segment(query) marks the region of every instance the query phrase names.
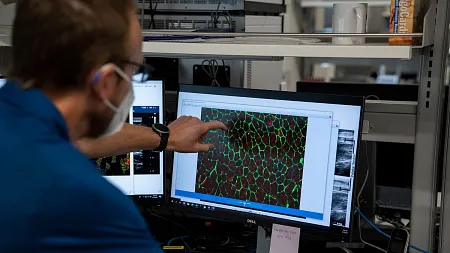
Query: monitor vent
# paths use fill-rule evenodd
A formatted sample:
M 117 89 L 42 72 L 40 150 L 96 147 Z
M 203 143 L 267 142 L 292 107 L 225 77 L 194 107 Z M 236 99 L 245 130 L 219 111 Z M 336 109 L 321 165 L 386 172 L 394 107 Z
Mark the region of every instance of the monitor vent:
M 246 83 L 245 88 L 251 89 L 252 87 L 252 61 L 246 61 L 246 73 L 245 71 L 246 79 Z
M 211 22 L 209 17 L 205 17 L 205 20 L 179 19 L 175 19 L 172 17 L 169 19 L 160 18 L 155 15 L 155 29 L 203 29 L 212 28 Z M 222 19 L 217 25 L 217 29 L 230 29 L 234 30 L 236 26 L 236 21 L 231 21 L 231 28 L 229 23 Z M 144 19 L 143 26 L 144 29 L 150 29 L 150 19 Z

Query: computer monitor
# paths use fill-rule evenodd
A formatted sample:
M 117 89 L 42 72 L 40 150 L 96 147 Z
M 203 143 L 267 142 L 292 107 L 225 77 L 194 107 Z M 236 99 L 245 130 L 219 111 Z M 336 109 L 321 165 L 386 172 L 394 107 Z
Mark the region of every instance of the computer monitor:
M 328 94 L 332 94 L 356 96 L 364 96 L 368 99 L 376 100 L 377 99 L 383 100 L 406 101 L 417 101 L 418 99 L 419 86 L 412 84 L 392 84 L 370 83 L 360 83 L 338 82 L 307 82 L 299 81 L 297 84 L 297 92 Z
M 215 217 L 240 221 L 258 225 L 283 224 L 305 228 L 318 229 L 321 233 L 330 231 L 330 236 L 338 236 L 340 240 L 349 240 L 354 202 L 355 165 L 361 132 L 362 116 L 364 101 L 363 97 L 340 96 L 216 87 L 180 85 L 177 110 L 178 116 L 194 116 L 206 121 L 219 120 L 226 124 L 228 131 L 210 131 L 203 141 L 214 144 L 214 148 L 206 153 L 193 154 L 175 153 L 174 158 L 171 197 L 173 208 Z
M 103 158 L 99 158 L 94 160 L 98 168 L 107 180 L 128 195 L 133 195 L 142 198 L 147 198 L 161 200 L 163 199 L 164 185 L 163 186 L 164 176 L 164 158 L 163 153 L 144 150 L 127 154 Z M 132 124 L 148 127 L 151 127 L 153 123 L 163 123 L 164 113 L 164 103 L 163 103 L 164 89 L 163 80 L 149 80 L 145 83 L 133 82 L 135 99 L 127 121 Z

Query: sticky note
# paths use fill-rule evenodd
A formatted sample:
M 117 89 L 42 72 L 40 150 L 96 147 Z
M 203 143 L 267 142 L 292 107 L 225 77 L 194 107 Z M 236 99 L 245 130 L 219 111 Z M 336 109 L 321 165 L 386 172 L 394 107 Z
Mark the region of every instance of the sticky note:
M 300 228 L 293 227 L 276 224 L 273 224 L 270 245 L 270 253 L 299 253 Z

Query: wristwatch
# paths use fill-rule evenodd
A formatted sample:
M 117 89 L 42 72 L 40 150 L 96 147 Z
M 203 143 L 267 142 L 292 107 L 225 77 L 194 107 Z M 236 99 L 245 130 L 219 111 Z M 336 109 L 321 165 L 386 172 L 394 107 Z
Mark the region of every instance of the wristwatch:
M 153 131 L 158 134 L 161 138 L 159 146 L 155 149 L 152 151 L 160 152 L 165 150 L 167 146 L 168 142 L 169 135 L 170 131 L 168 127 L 166 125 L 158 123 L 156 123 L 152 125 L 152 127 Z

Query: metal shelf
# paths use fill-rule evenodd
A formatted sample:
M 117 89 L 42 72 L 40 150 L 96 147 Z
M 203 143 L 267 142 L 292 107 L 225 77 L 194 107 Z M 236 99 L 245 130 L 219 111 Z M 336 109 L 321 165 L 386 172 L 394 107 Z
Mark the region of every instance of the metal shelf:
M 307 44 L 299 45 L 267 44 L 262 44 L 256 43 L 250 44 L 228 43 L 216 43 L 206 42 L 202 43 L 192 42 L 143 42 L 143 54 L 172 57 L 181 55 L 191 57 L 219 56 L 250 59 L 265 57 L 316 57 L 339 58 L 373 58 L 396 59 L 410 59 L 412 56 L 412 46 L 391 46 L 387 44 L 344 45 L 336 45 L 328 43 Z
M 414 46 L 394 46 L 387 43 L 368 43 L 360 45 L 337 45 L 329 42 L 334 37 L 363 37 L 369 39 L 373 38 L 386 40 L 390 37 L 408 37 L 421 38 L 422 44 L 419 48 L 429 45 L 431 40 L 428 38 L 431 34 L 426 32 L 422 33 L 402 34 L 329 34 L 321 33 L 317 34 L 257 33 L 215 33 L 193 32 L 175 32 L 165 31 L 147 30 L 143 32 L 144 37 L 163 37 L 167 40 L 161 41 L 160 39 L 143 43 L 143 52 L 148 55 L 153 55 L 171 57 L 203 57 L 207 56 L 222 57 L 245 59 L 258 59 L 266 57 L 308 57 L 341 58 L 362 58 L 385 59 L 411 59 Z M 181 40 L 173 41 L 170 36 L 196 36 L 201 38 L 194 40 Z
M 392 36 L 400 37 L 404 37 L 409 35 L 415 37 L 421 37 L 423 33 L 394 35 L 390 34 L 277 34 L 239 33 L 233 33 L 232 35 L 238 38 L 252 37 L 250 41 L 235 40 L 209 39 L 199 42 L 179 41 L 175 42 L 167 41 L 159 41 L 143 42 L 143 54 L 164 57 L 205 58 L 213 56 L 219 58 L 241 59 L 256 60 L 273 59 L 273 57 L 307 57 L 330 58 L 361 58 L 384 59 L 411 59 L 414 47 L 410 46 L 393 46 L 386 43 L 382 44 L 344 45 L 339 45 L 323 42 L 304 44 L 298 44 L 290 43 L 289 39 L 306 39 L 311 38 L 328 39 L 334 36 L 353 37 L 351 36 L 374 38 L 384 38 Z M 210 36 L 230 36 L 231 34 L 223 33 L 204 33 L 156 31 L 149 30 L 142 32 L 144 36 L 192 35 L 209 37 Z M 0 46 L 6 46 L 10 45 L 10 41 L 11 27 L 0 26 Z M 261 37 L 262 41 L 257 40 Z M 269 43 L 265 40 L 270 39 Z
M 229 11 L 244 10 L 244 1 L 232 0 L 220 2 L 212 0 L 191 0 L 187 1 L 177 0 L 158 0 L 154 1 L 151 7 L 150 5 L 150 1 L 139 1 L 136 5 L 139 9 L 148 10 L 152 7 L 153 8 L 157 7 L 157 11 L 174 11 L 187 12 L 191 11 L 195 12 L 202 11 L 206 12 L 215 11 L 219 8 L 219 11 Z
M 334 3 L 337 3 L 334 1 L 329 1 L 325 0 L 325 1 L 318 0 L 318 1 L 313 0 L 309 0 L 307 1 L 301 1 L 301 7 L 306 8 L 321 8 L 332 7 Z M 387 1 L 379 0 L 377 1 L 367 1 L 367 2 L 369 6 L 378 7 L 388 7 L 391 5 L 391 1 Z M 348 0 L 340 1 L 340 2 L 347 3 L 360 3 L 360 1 Z

